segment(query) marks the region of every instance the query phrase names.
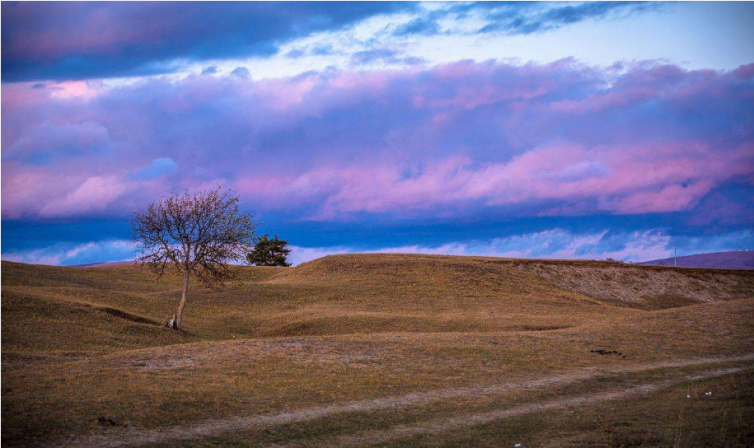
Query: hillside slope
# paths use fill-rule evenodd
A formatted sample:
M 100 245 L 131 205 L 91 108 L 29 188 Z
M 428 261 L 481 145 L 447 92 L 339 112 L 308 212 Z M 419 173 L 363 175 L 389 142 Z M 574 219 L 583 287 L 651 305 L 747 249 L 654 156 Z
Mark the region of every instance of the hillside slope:
M 250 446 L 337 446 L 338 437 L 355 435 L 360 447 L 361 434 L 379 431 L 400 435 L 404 427 L 438 419 L 471 421 L 453 433 L 458 446 L 542 445 L 573 446 L 673 446 L 679 410 L 683 409 L 684 434 L 691 440 L 708 440 L 707 446 L 747 446 L 746 431 L 754 409 L 738 397 L 752 397 L 754 382 L 742 369 L 754 369 L 754 271 L 700 270 L 590 262 L 384 254 L 331 256 L 293 268 L 239 268 L 239 282 L 219 292 L 192 286 L 182 334 L 159 325 L 174 311 L 180 294 L 180 279 L 171 274 L 156 284 L 145 270 L 126 265 L 70 269 L 2 262 L 2 443 L 9 446 Z M 640 384 L 669 384 L 678 389 L 611 404 L 608 412 L 594 407 L 590 397 L 600 393 L 622 393 Z M 474 416 L 521 405 L 536 410 L 533 416 L 479 429 Z M 394 445 L 435 447 L 455 444 L 448 434 L 434 430 L 420 440 L 410 439 Z M 541 405 L 570 397 L 580 402 L 567 413 L 547 412 Z M 687 398 L 714 389 L 709 408 Z M 729 375 L 712 385 L 701 385 L 697 375 Z M 616 421 L 608 427 L 594 425 L 606 414 Z M 730 439 L 744 444 L 719 443 L 724 426 Z M 572 441 L 575 433 L 588 439 Z
M 535 295 L 541 299 L 553 300 L 565 291 L 590 298 L 601 304 L 650 310 L 670 308 L 698 303 L 754 297 L 754 273 L 726 270 L 681 270 L 601 261 L 516 259 L 394 254 L 330 255 L 281 273 L 274 281 L 287 283 L 358 284 L 370 289 L 385 287 L 400 289 L 420 288 L 426 292 L 474 296 Z
M 205 290 L 193 284 L 185 316 L 186 333 L 178 336 L 159 325 L 173 313 L 181 289 L 178 277 L 168 276 L 157 284 L 143 269 L 127 265 L 81 268 L 39 266 L 2 262 L 3 350 L 68 351 L 148 347 L 200 339 L 210 340 L 254 337 L 399 332 L 471 332 L 555 330 L 647 311 L 696 304 L 754 297 L 754 271 L 689 270 L 599 262 L 500 259 L 496 258 L 385 254 L 328 256 L 293 268 L 239 268 L 239 282 L 221 291 Z M 61 333 L 74 336 L 69 338 L 54 338 Z

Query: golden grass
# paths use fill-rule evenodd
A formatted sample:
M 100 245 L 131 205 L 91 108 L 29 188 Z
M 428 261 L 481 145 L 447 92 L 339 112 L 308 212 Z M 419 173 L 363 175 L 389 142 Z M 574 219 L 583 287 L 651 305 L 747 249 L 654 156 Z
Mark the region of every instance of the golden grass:
M 390 254 L 331 256 L 293 268 L 239 268 L 240 283 L 219 292 L 192 287 L 184 321 L 186 333 L 180 334 L 159 325 L 173 312 L 180 294 L 179 278 L 169 277 L 156 284 L 144 270 L 128 265 L 86 268 L 59 268 L 2 262 L 3 442 L 11 445 L 52 444 L 94 434 L 112 440 L 138 430 L 235 418 L 241 415 L 273 415 L 285 411 L 422 392 L 473 387 L 595 369 L 613 369 L 672 360 L 735 356 L 754 352 L 754 273 L 746 271 L 691 270 L 592 262 L 550 261 Z M 357 413 L 359 417 L 343 421 L 333 416 L 275 428 L 262 434 L 240 430 L 191 439 L 193 444 L 245 445 L 292 442 L 317 445 L 339 435 L 390 427 L 392 421 L 417 422 L 431 418 L 454 418 L 489 407 L 587 392 L 600 384 L 614 388 L 623 382 L 609 375 L 594 386 L 585 384 L 570 392 L 555 388 L 511 396 L 511 401 L 469 396 L 414 410 L 399 408 Z M 546 413 L 517 419 L 520 432 L 503 423 L 420 439 L 427 446 L 485 445 L 494 435 L 509 434 L 539 443 L 533 422 L 550 419 Z M 563 440 L 592 412 L 590 408 L 547 434 Z M 668 439 L 657 430 L 637 436 L 648 442 Z M 620 351 L 625 357 L 590 353 L 595 348 Z M 668 368 L 648 380 L 672 375 Z M 706 434 L 700 418 L 693 430 Z M 596 433 L 582 440 L 605 441 Z M 632 418 L 658 418 L 648 412 Z M 740 424 L 730 432 L 741 438 Z M 166 444 L 188 444 L 176 438 Z M 102 426 L 102 421 L 117 423 L 112 427 Z

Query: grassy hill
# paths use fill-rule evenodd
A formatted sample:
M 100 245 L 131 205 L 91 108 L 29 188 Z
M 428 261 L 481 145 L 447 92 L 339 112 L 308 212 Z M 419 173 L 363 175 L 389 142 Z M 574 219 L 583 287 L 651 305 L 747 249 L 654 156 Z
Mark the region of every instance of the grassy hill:
M 377 431 L 397 446 L 446 445 L 448 435 L 412 429 L 423 436 L 390 438 L 395 424 L 432 428 L 432 418 L 464 419 L 502 406 L 531 406 L 531 401 L 578 396 L 612 388 L 624 390 L 639 380 L 685 388 L 689 383 L 678 375 L 709 374 L 708 363 L 734 370 L 751 365 L 745 358 L 754 351 L 754 271 L 685 269 L 588 261 L 558 261 L 389 254 L 328 256 L 293 268 L 238 267 L 239 281 L 219 292 L 192 286 L 182 334 L 161 325 L 174 312 L 180 292 L 180 279 L 171 275 L 156 283 L 146 271 L 131 265 L 69 268 L 2 262 L 3 442 L 12 445 L 82 445 L 154 444 L 203 446 L 207 444 L 327 446 L 348 445 L 346 436 Z M 513 426 L 504 418 L 483 428 L 465 422 L 455 435 L 458 446 L 490 444 L 509 437 L 538 442 L 537 422 L 553 420 L 549 440 L 575 440 L 574 445 L 604 442 L 602 429 L 587 430 L 580 439 L 572 432 L 601 412 L 597 405 L 570 417 L 570 428 L 555 414 L 540 411 Z M 744 420 L 728 421 L 727 411 L 754 416 L 754 380 L 743 371 L 718 380 L 722 402 L 704 411 L 697 405 L 686 417 L 699 437 L 714 437 L 720 430 L 706 426 L 711 420 L 727 428 L 723 442 L 748 443 L 753 436 Z M 657 417 L 672 400 L 663 394 L 656 409 L 637 414 L 627 408 L 608 425 L 618 441 L 633 437 L 662 446 L 674 437 L 672 417 Z M 492 397 L 472 392 L 480 387 L 494 387 L 502 381 L 539 381 L 555 374 L 565 389 L 548 386 L 525 392 L 504 387 Z M 302 410 L 302 422 L 273 424 L 272 416 Z M 432 402 L 407 405 L 418 394 L 440 394 Z M 268 416 L 267 420 L 239 423 L 238 415 Z M 644 428 L 620 426 L 637 419 L 648 424 Z M 395 406 L 376 406 L 388 397 L 397 400 Z M 354 401 L 341 411 L 325 411 Z M 623 376 L 626 368 L 643 373 Z

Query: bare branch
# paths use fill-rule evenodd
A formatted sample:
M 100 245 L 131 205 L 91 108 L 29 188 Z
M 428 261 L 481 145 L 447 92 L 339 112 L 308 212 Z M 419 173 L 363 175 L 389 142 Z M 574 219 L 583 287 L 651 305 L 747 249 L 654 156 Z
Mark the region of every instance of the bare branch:
M 180 195 L 174 193 L 136 213 L 131 221 L 131 235 L 138 245 L 136 262 L 149 268 L 160 279 L 168 269 L 174 269 L 183 275 L 193 275 L 205 285 L 211 287 L 219 287 L 228 280 L 232 279 L 234 271 L 230 268 L 230 264 L 244 260 L 246 254 L 253 245 L 255 226 L 251 214 L 239 212 L 239 198 L 219 187 L 214 190 L 202 191 L 192 194 L 188 192 Z

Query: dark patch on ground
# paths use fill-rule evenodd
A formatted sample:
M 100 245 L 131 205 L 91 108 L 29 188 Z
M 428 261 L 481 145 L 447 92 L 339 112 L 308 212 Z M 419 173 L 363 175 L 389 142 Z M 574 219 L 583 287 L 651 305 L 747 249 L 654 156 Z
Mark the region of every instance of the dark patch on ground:
M 661 294 L 659 295 L 643 297 L 644 302 L 657 309 L 666 309 L 686 306 L 695 305 L 701 303 L 700 301 L 680 294 Z
M 560 330 L 564 329 L 573 328 L 573 325 L 549 325 L 551 326 L 545 325 L 525 325 L 521 327 L 522 331 L 549 331 Z
M 124 426 L 128 426 L 124 423 L 118 422 L 108 417 L 101 416 L 91 420 L 92 423 L 102 426 L 107 427 Z
M 155 325 L 159 325 L 159 323 L 150 319 L 140 316 L 123 311 L 118 309 L 107 307 L 100 308 L 96 308 L 112 316 L 128 320 L 133 322 L 147 324 Z
M 618 356 L 626 359 L 626 355 L 621 352 L 614 350 L 610 350 L 610 351 L 602 349 L 593 349 L 589 351 L 591 352 L 589 353 L 596 353 L 603 356 L 607 355 L 612 356 Z

